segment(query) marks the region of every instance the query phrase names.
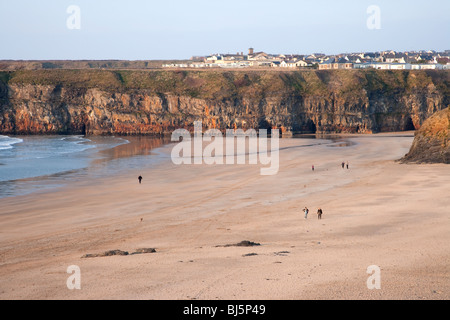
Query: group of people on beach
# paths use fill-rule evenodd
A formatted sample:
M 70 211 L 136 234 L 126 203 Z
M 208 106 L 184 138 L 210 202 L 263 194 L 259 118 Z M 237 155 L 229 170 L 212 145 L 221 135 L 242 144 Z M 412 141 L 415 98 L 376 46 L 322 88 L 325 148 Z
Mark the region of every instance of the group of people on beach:
M 344 162 L 341 163 L 342 169 L 349 169 L 349 164 L 348 160 L 347 162 L 342 161 Z M 317 213 L 318 219 L 321 219 L 322 217 L 323 212 L 321 208 L 318 208 Z M 309 212 L 309 210 L 306 206 L 303 210 L 303 211 L 305 215 L 304 217 L 306 220 Z M 312 165 L 312 171 L 316 170 L 315 169 L 314 165 Z
M 321 208 L 318 208 L 317 214 L 318 216 L 319 221 L 322 217 L 323 212 Z M 306 220 L 309 213 L 309 209 L 306 207 L 303 209 L 304 215 L 305 213 L 304 217 Z M 138 179 L 140 185 L 141 183 L 143 178 L 141 177 L 143 176 L 139 176 Z M 314 167 L 313 165 L 313 169 L 314 171 Z M 347 165 L 348 167 L 348 162 Z M 344 163 L 343 164 L 344 166 Z M 141 220 L 142 222 L 142 219 Z
M 323 212 L 321 208 L 318 208 L 317 214 L 318 216 L 319 221 L 322 217 Z M 309 210 L 306 206 L 303 210 L 303 211 L 305 215 L 304 217 L 306 220 L 309 213 Z
M 344 162 L 341 163 L 342 168 L 343 170 L 346 166 L 346 169 L 349 169 L 349 162 L 347 161 L 346 163 Z M 315 167 L 316 166 L 312 165 L 312 171 L 315 171 Z

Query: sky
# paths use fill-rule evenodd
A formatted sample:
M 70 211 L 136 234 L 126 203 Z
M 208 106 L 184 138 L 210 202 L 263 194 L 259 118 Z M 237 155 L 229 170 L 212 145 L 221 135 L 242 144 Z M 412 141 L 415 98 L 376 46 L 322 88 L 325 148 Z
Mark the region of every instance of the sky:
M 329 54 L 391 50 L 401 51 L 418 50 L 432 50 L 441 51 L 450 49 L 450 0 L 323 0 L 319 1 L 309 0 L 189 0 L 125 0 L 0 0 L 0 59 L 27 60 L 83 60 L 94 59 L 145 60 L 188 59 L 194 56 L 203 56 L 216 53 L 247 53 L 249 47 L 268 53 L 299 54 L 324 53 Z

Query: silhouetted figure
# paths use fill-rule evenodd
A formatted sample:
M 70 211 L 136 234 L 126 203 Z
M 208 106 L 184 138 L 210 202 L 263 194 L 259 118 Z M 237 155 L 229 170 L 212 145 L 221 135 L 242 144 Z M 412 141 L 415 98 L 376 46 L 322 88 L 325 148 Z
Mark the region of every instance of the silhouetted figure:
M 349 163 L 347 161 L 346 168 L 349 169 Z
M 312 167 L 312 171 L 316 170 L 315 169 L 313 164 Z
M 307 219 L 308 214 L 309 212 L 309 210 L 306 206 L 303 210 L 305 214 L 304 218 Z
M 323 212 L 321 208 L 319 208 L 317 212 L 318 218 L 319 219 L 321 219 L 322 215 Z
M 342 169 L 344 169 L 345 165 L 345 162 L 341 162 L 343 163 L 340 165 L 342 165 Z
M 143 178 L 141 177 L 143 176 L 140 176 L 138 177 L 139 183 L 140 185 Z

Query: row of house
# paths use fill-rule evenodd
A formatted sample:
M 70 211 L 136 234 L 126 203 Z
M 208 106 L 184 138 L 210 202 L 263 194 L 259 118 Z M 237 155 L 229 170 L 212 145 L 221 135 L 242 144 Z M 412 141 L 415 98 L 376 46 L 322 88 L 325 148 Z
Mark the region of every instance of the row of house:
M 317 64 L 319 69 L 366 69 L 370 68 L 386 70 L 409 70 L 432 69 L 450 69 L 450 51 L 448 50 L 444 52 L 438 53 L 433 51 L 419 52 L 400 52 L 390 51 L 371 53 L 343 54 L 332 57 L 328 57 Z
M 237 64 L 252 67 L 273 67 L 290 68 L 313 67 L 312 63 L 301 58 L 304 56 L 292 56 L 294 55 L 287 56 L 282 54 L 278 55 L 274 55 L 263 52 L 254 52 L 251 47 L 247 56 L 242 53 L 234 55 L 228 54 L 216 54 L 206 57 L 204 61 L 205 64 L 212 64 L 220 66 L 233 65 Z
M 340 60 L 331 59 L 319 64 L 319 70 L 340 69 L 367 69 L 394 70 L 431 70 L 429 69 L 439 70 L 450 69 L 450 63 L 445 64 L 445 65 L 437 63 L 431 63 L 415 64 L 400 62 L 376 62 L 378 61 L 353 63 L 343 58 L 339 59 Z
M 444 64 L 446 65 L 429 63 L 430 64 L 421 64 L 399 63 L 372 62 L 374 63 L 368 63 L 354 64 L 353 67 L 355 69 L 367 69 L 369 68 L 385 70 L 439 70 L 450 69 L 450 64 Z
M 332 55 L 328 55 L 321 53 L 316 53 L 308 55 L 296 55 L 270 54 L 263 52 L 255 52 L 253 48 L 249 48 L 247 55 L 242 52 L 234 54 L 215 54 L 205 57 L 192 57 L 192 63 L 163 65 L 163 67 L 170 68 L 238 68 L 261 67 L 299 69 L 300 68 L 317 68 L 321 70 L 338 69 L 365 69 L 370 68 L 387 70 L 400 69 L 450 69 L 450 49 L 443 52 L 425 51 L 398 52 L 394 51 L 370 52 Z

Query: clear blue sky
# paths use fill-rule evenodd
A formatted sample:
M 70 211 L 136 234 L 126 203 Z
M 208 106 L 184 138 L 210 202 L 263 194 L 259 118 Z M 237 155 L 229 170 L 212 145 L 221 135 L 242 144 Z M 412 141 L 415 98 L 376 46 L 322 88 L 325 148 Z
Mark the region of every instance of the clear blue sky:
M 266 0 L 162 0 L 155 1 L 133 0 L 122 1 L 117 0 L 0 0 L 0 59 L 127 59 L 131 60 L 164 59 L 186 59 L 194 55 L 245 52 L 251 47 L 268 53 L 305 54 L 316 52 L 329 53 L 392 50 L 402 51 L 427 49 L 440 50 L 450 49 L 450 0 L 324 0 L 318 1 L 308 0 L 286 1 Z M 77 5 L 81 11 L 81 25 L 79 30 L 67 29 L 66 22 L 70 15 L 66 11 L 70 5 Z M 381 29 L 368 30 L 366 22 L 370 15 L 366 9 L 371 5 L 377 5 L 380 9 Z

